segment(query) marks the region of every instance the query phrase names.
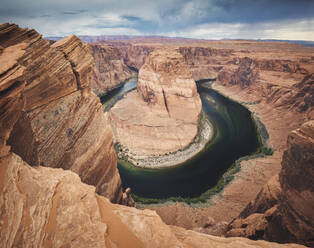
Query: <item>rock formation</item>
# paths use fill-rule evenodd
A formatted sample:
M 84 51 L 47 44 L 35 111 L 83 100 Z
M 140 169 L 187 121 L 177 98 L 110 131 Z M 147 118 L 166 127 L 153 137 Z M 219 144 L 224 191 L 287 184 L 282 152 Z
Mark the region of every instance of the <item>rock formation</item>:
M 229 229 L 228 236 L 243 236 L 255 239 L 264 239 L 283 243 L 292 242 L 297 242 L 312 247 L 314 246 L 314 151 L 314 120 L 304 124 L 298 129 L 290 133 L 287 142 L 288 149 L 283 153 L 282 168 L 279 177 L 279 182 L 277 176 L 270 180 L 264 188 L 260 192 L 255 200 L 250 203 L 237 219 L 230 224 Z
M 131 153 L 142 156 L 146 156 L 169 153 L 185 148 L 193 141 L 197 134 L 201 108 L 201 101 L 194 81 L 190 72 L 185 64 L 182 56 L 174 50 L 156 50 L 148 56 L 145 63 L 140 69 L 137 90 L 130 93 L 116 104 L 110 111 L 109 116 L 111 124 L 114 130 L 116 141 L 120 143 L 123 147 L 127 147 Z
M 93 66 L 93 60 L 88 46 L 82 43 L 77 37 L 73 36 L 60 40 L 52 45 L 34 30 L 22 29 L 13 24 L 4 24 L 0 26 L 1 66 L 1 104 L 2 114 L 1 143 L 5 146 L 7 138 L 12 151 L 21 156 L 23 160 L 32 165 L 40 165 L 59 168 L 70 169 L 80 175 L 83 181 L 96 186 L 96 191 L 108 197 L 113 201 L 119 201 L 122 195 L 120 177 L 117 170 L 117 161 L 113 146 L 112 133 L 106 122 L 99 99 L 91 92 L 89 79 Z M 16 122 L 13 127 L 6 119 L 13 116 Z M 12 130 L 10 137 L 8 132 Z
M 85 168 L 82 173 L 91 171 L 96 161 L 101 162 L 102 151 L 95 151 L 93 142 L 89 141 L 89 150 L 84 153 L 79 147 L 79 142 L 88 142 L 84 137 L 85 132 L 89 132 L 90 139 L 99 144 L 103 138 L 108 139 L 108 145 L 101 146 L 111 157 L 112 145 L 111 136 L 107 130 L 106 125 L 98 110 L 99 103 L 90 91 L 87 79 L 90 71 L 90 56 L 86 47 L 74 36 L 59 41 L 51 46 L 34 30 L 20 29 L 16 25 L 4 24 L 0 26 L 0 127 L 0 247 L 224 247 L 288 247 L 262 241 L 252 241 L 242 238 L 221 238 L 204 235 L 178 228 L 165 225 L 154 211 L 143 210 L 111 204 L 108 199 L 97 194 L 95 187 L 82 183 L 80 177 L 70 170 L 40 166 L 43 162 L 49 165 L 50 160 L 62 153 L 53 143 L 58 142 L 60 146 L 67 145 L 69 139 L 76 136 L 66 153 L 72 151 L 80 161 L 73 160 L 75 168 Z M 80 126 L 86 117 L 87 121 L 80 136 L 76 133 L 75 125 Z M 88 130 L 94 121 L 101 122 L 94 126 L 96 134 Z M 73 154 L 68 154 L 67 159 L 63 159 L 65 165 L 69 165 Z M 40 152 L 50 146 L 49 156 Z M 83 163 L 88 156 L 88 167 Z M 101 163 L 106 168 L 111 164 Z M 289 247 L 303 247 L 291 244 Z M 61 114 L 64 122 L 58 119 Z M 91 107 L 85 110 L 86 104 Z M 20 130 L 24 127 L 25 133 Z M 79 175 L 84 179 L 84 174 Z M 129 194 L 129 189 L 125 194 Z
M 120 51 L 126 64 L 139 68 L 143 64 L 147 51 L 162 47 L 177 47 L 184 58 L 195 80 L 207 78 L 217 79 L 213 85 L 214 89 L 231 98 L 246 105 L 265 125 L 269 134 L 269 143 L 274 151 L 274 155 L 241 162 L 241 170 L 230 184 L 225 187 L 220 197 L 216 196 L 211 199 L 214 204 L 200 209 L 192 208 L 188 210 L 184 205 L 172 206 L 153 207 L 167 224 L 179 225 L 185 228 L 196 228 L 196 224 L 187 223 L 187 216 L 192 216 L 204 232 L 208 232 L 210 228 L 203 228 L 202 216 L 212 216 L 216 222 L 229 222 L 236 218 L 246 205 L 253 199 L 268 180 L 280 171 L 280 164 L 283 152 L 286 148 L 286 138 L 291 131 L 297 128 L 306 121 L 314 119 L 313 98 L 314 49 L 309 47 L 303 47 L 299 45 L 280 42 L 228 41 L 195 41 L 187 43 L 179 41 L 171 44 L 154 42 L 147 43 L 143 41 L 131 42 L 111 42 L 110 44 L 116 46 Z
M 98 95 L 103 94 L 116 87 L 123 82 L 132 77 L 135 76 L 135 72 L 130 70 L 123 60 L 118 49 L 112 46 L 104 45 L 91 44 L 90 46 L 95 63 L 95 69 L 92 74 L 91 85 L 92 90 Z
M 30 167 L 17 154 L 10 153 L 0 159 L 0 247 L 122 247 L 148 247 L 152 248 L 167 247 L 198 247 L 219 247 L 223 248 L 246 247 L 274 248 L 289 247 L 301 248 L 302 246 L 292 244 L 282 245 L 261 241 L 253 241 L 243 238 L 225 238 L 206 235 L 176 227 L 167 226 L 153 210 L 139 210 L 134 208 L 111 204 L 107 199 L 96 194 L 94 187 L 81 183 L 80 179 L 75 173 L 61 169 L 42 167 L 43 166 Z
M 145 62 L 146 58 L 156 47 L 149 46 L 145 45 L 144 46 L 135 44 L 130 45 L 130 44 L 121 43 L 123 44 L 116 46 L 118 44 L 114 44 L 120 51 L 124 61 L 127 65 L 139 70 Z

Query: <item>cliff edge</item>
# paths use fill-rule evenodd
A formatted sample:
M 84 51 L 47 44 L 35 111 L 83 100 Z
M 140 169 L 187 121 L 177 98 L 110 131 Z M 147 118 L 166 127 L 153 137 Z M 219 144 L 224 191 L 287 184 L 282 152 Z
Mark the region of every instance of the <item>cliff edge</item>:
M 94 65 L 88 46 L 84 44 L 75 36 L 65 38 L 53 44 L 43 38 L 35 30 L 23 29 L 14 24 L 5 23 L 0 26 L 0 49 L 1 70 L 0 74 L 1 106 L 1 145 L 11 146 L 11 151 L 21 156 L 24 161 L 34 166 L 39 165 L 58 168 L 69 169 L 79 174 L 83 182 L 96 186 L 96 191 L 116 202 L 120 200 L 122 194 L 120 177 L 118 173 L 116 156 L 113 146 L 113 139 L 111 129 L 106 123 L 105 116 L 98 98 L 90 90 L 90 74 Z M 10 122 L 8 118 L 15 121 Z
M 271 179 L 259 193 L 255 200 L 251 202 L 233 222 L 229 226 L 228 236 L 241 236 L 248 237 L 252 239 L 264 239 L 283 243 L 288 242 L 297 242 L 312 247 L 314 246 L 314 180 L 314 120 L 304 123 L 299 129 L 290 133 L 287 140 L 287 150 L 284 152 L 281 164 L 282 168 L 279 174 Z

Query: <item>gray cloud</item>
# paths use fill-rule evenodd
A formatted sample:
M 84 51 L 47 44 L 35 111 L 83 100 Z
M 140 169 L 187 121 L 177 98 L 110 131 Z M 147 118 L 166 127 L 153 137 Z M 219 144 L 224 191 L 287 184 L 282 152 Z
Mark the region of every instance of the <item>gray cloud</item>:
M 39 4 L 37 0 L 2 0 L 0 11 L 0 22 L 14 22 L 23 26 L 35 28 L 45 35 L 68 35 L 73 33 L 94 35 L 105 34 L 125 34 L 156 35 L 160 34 L 171 35 L 185 35 L 189 37 L 202 36 L 209 38 L 217 37 L 217 33 L 223 38 L 228 37 L 228 31 L 230 38 L 248 38 L 249 37 L 262 38 L 266 36 L 277 35 L 270 30 L 277 30 L 288 35 L 287 27 L 282 23 L 289 23 L 289 30 L 294 34 L 293 38 L 309 37 L 314 40 L 313 28 L 307 23 L 312 23 L 314 10 L 314 1 L 310 0 L 230 0 L 161 0 L 157 1 L 139 0 L 92 0 L 88 1 L 84 0 L 42 0 Z M 206 32 L 206 26 L 211 30 L 215 26 L 220 28 L 213 33 Z M 197 30 L 203 34 L 196 34 Z M 238 37 L 231 37 L 232 33 Z M 297 32 L 299 37 L 294 37 Z M 257 26 L 262 30 L 256 30 Z

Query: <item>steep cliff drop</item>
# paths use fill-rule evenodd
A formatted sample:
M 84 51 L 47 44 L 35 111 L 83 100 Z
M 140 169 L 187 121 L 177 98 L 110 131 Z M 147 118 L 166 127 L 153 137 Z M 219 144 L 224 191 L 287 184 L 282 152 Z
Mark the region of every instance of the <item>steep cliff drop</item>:
M 145 64 L 140 68 L 137 90 L 129 93 L 112 108 L 109 113 L 109 119 L 114 131 L 116 141 L 123 147 L 128 149 L 128 156 L 133 158 L 157 155 L 161 155 L 183 149 L 192 143 L 197 134 L 200 119 L 201 109 L 201 101 L 194 81 L 182 57 L 177 51 L 169 49 L 157 50 L 148 55 Z
M 43 139 L 38 136 L 33 136 L 33 131 L 45 133 L 56 123 L 46 124 L 51 116 L 47 113 L 43 120 L 43 126 L 38 126 L 38 130 L 32 129 L 37 122 L 41 124 L 41 119 L 35 119 L 42 114 L 40 110 L 48 109 L 52 106 L 59 106 L 58 113 L 54 111 L 56 117 L 67 105 L 74 112 L 79 110 L 81 105 L 72 106 L 69 102 L 60 106 L 58 101 L 77 92 L 85 96 L 80 103 L 83 105 L 97 98 L 88 91 L 84 92 L 88 86 L 83 73 L 86 68 L 75 59 L 88 55 L 82 50 L 76 47 L 85 48 L 76 37 L 69 37 L 57 43 L 52 46 L 33 30 L 21 29 L 15 25 L 3 24 L 0 29 L 0 169 L 0 247 L 135 247 L 249 247 L 271 248 L 292 247 L 298 248 L 302 246 L 292 244 L 283 246 L 278 244 L 261 241 L 253 241 L 243 238 L 222 238 L 205 235 L 175 227 L 165 225 L 154 211 L 147 210 L 143 211 L 128 207 L 111 204 L 108 199 L 95 193 L 95 187 L 82 183 L 78 175 L 70 170 L 66 171 L 61 168 L 49 168 L 38 165 L 45 160 L 45 156 L 41 156 L 41 150 L 33 149 L 34 144 L 40 148 L 42 140 L 49 143 L 60 142 L 67 143 L 71 132 L 65 136 L 56 131 L 63 139 L 55 140 L 54 133 Z M 11 135 L 17 136 L 19 127 L 25 127 L 25 139 L 19 139 L 20 144 L 15 144 Z M 66 86 L 70 86 L 73 78 L 80 79 L 79 87 L 74 85 L 71 92 L 67 94 L 60 94 L 61 89 L 71 91 Z M 96 109 L 94 113 L 90 111 L 85 113 L 85 117 L 91 122 L 96 119 L 89 120 L 91 114 L 98 115 Z M 58 157 L 58 151 L 49 150 L 50 158 Z M 100 119 L 98 128 L 105 128 L 104 121 Z M 111 135 L 104 135 L 112 144 Z M 98 134 L 91 134 L 91 138 L 96 139 Z M 114 149 L 109 145 L 108 155 Z M 32 67 L 33 75 L 26 72 Z M 83 154 L 73 150 L 80 158 Z M 78 136 L 74 145 L 81 140 Z M 63 119 L 69 118 L 73 115 L 69 114 Z M 93 165 L 93 160 L 89 160 L 89 165 Z M 60 88 L 56 87 L 57 82 L 61 84 Z M 37 68 L 41 73 L 35 73 Z M 67 122 L 60 125 L 65 127 Z M 6 142 L 11 139 L 10 145 Z M 16 155 L 15 150 L 21 155 Z M 28 160 L 33 166 L 28 165 Z M 86 58 L 80 62 L 86 62 Z M 58 73 L 53 73 L 56 69 Z M 29 106 L 38 106 L 33 108 Z
M 2 51 L 1 58 L 2 76 L 1 85 L 2 94 L 7 94 L 10 90 L 17 96 L 8 96 L 9 101 L 13 103 L 12 115 L 16 116 L 17 120 L 13 128 L 8 141 L 12 151 L 21 156 L 23 160 L 32 165 L 39 165 L 66 169 L 70 169 L 80 175 L 82 181 L 96 186 L 96 191 L 115 202 L 119 201 L 122 196 L 120 177 L 118 173 L 116 156 L 113 146 L 112 133 L 106 122 L 99 99 L 91 92 L 89 77 L 94 64 L 89 48 L 76 37 L 72 36 L 63 39 L 51 45 L 49 41 L 45 40 L 35 30 L 23 29 L 13 24 L 2 24 L 0 28 L 0 43 Z M 4 103 L 7 108 L 11 105 Z M 8 125 L 5 121 L 2 125 Z
M 137 76 L 135 72 L 129 69 L 129 68 L 124 62 L 120 53 L 118 49 L 112 46 L 96 44 L 90 44 L 91 51 L 95 62 L 95 68 L 92 73 L 91 82 L 91 87 L 94 92 L 98 95 L 102 95 L 115 88 L 128 79 Z
M 228 236 L 241 236 L 248 237 L 252 239 L 264 239 L 283 243 L 290 242 L 297 242 L 312 247 L 314 246 L 314 169 L 314 120 L 304 124 L 298 129 L 290 133 L 287 142 L 288 149 L 284 152 L 282 162 L 282 168 L 280 174 L 271 179 L 259 193 L 256 199 L 249 204 L 242 212 L 239 217 L 232 222 L 229 226 Z

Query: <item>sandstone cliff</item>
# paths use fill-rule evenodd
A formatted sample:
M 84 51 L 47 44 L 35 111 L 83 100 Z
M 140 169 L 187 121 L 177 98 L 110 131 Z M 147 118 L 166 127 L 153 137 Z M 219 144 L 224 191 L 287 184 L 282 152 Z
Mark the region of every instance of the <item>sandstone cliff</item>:
M 292 132 L 288 137 L 287 143 L 288 149 L 283 153 L 282 168 L 279 177 L 279 182 L 277 176 L 269 181 L 267 185 L 262 189 L 255 200 L 250 203 L 237 219 L 230 224 L 229 229 L 228 236 L 243 236 L 255 239 L 264 239 L 279 242 L 298 242 L 312 247 L 314 244 L 314 181 L 314 120 L 304 124 L 298 129 Z
M 95 69 L 93 72 L 91 82 L 91 88 L 97 95 L 106 93 L 108 91 L 116 87 L 121 83 L 134 76 L 135 76 L 135 72 L 130 70 L 124 62 L 120 53 L 118 49 L 112 46 L 104 45 L 91 44 L 90 46 L 95 63 Z
M 33 30 L 21 29 L 15 25 L 3 24 L 0 28 L 0 178 L 0 247 L 218 247 L 275 247 L 303 247 L 295 244 L 283 245 L 261 241 L 252 241 L 245 238 L 225 238 L 215 237 L 165 225 L 154 211 L 131 208 L 112 204 L 105 198 L 95 193 L 95 187 L 82 183 L 78 175 L 69 170 L 39 166 L 28 166 L 41 164 L 48 165 L 51 160 L 62 157 L 65 164 L 74 170 L 84 167 L 84 171 L 90 172 L 94 165 L 98 167 L 98 162 L 102 164 L 102 168 L 110 169 L 111 162 L 102 163 L 104 148 L 109 155 L 113 151 L 111 137 L 102 116 L 97 109 L 102 107 L 90 91 L 88 82 L 91 58 L 85 45 L 73 36 L 51 45 Z M 106 137 L 108 143 L 100 150 L 94 150 Z M 87 151 L 82 146 L 85 141 L 89 146 Z M 67 150 L 57 149 L 56 142 Z M 41 151 L 51 146 L 46 155 Z M 72 168 L 70 162 L 73 158 L 76 167 Z M 89 138 L 82 138 L 87 131 Z M 71 153 L 78 157 L 78 162 Z M 59 135 L 64 138 L 58 140 Z M 56 163 L 62 167 L 63 163 Z M 83 174 L 79 175 L 85 180 Z M 59 118 L 59 113 L 63 119 Z
M 140 69 L 137 90 L 128 94 L 111 109 L 109 115 L 111 124 L 114 130 L 116 141 L 136 155 L 152 155 L 163 154 L 183 149 L 189 145 L 194 139 L 197 134 L 201 108 L 201 101 L 191 74 L 185 64 L 182 56 L 174 50 L 169 49 L 167 50 L 156 50 L 148 56 L 145 63 Z
M 0 52 L 0 78 L 0 126 L 0 247 L 7 247 L 186 247 L 279 247 L 283 246 L 262 241 L 254 242 L 241 238 L 233 238 L 229 239 L 207 236 L 165 225 L 156 213 L 148 210 L 144 211 L 112 204 L 105 198 L 95 193 L 95 187 L 82 183 L 78 175 L 69 170 L 65 171 L 61 168 L 49 168 L 41 166 L 29 166 L 25 160 L 37 162 L 46 161 L 45 157 L 40 154 L 40 150 L 32 150 L 34 144 L 38 147 L 42 146 L 41 139 L 46 131 L 58 124 L 58 115 L 69 107 L 74 113 L 87 103 L 92 103 L 94 96 L 87 89 L 84 73 L 87 69 L 84 65 L 77 62 L 83 57 L 83 62 L 89 62 L 88 54 L 84 52 L 84 45 L 72 37 L 62 40 L 51 47 L 34 30 L 20 29 L 15 25 L 4 24 L 0 26 L 0 39 L 1 43 Z M 65 96 L 60 93 L 61 89 L 66 90 L 65 85 L 59 90 L 51 84 L 57 81 L 57 75 L 52 73 L 54 67 L 60 74 L 60 79 L 70 85 L 71 80 L 64 80 L 74 74 L 76 89 Z M 37 90 L 38 94 L 50 86 L 54 93 L 59 92 L 59 98 L 53 95 L 45 94 L 51 100 L 42 105 L 35 93 L 34 89 L 36 85 L 46 83 Z M 72 107 L 73 102 L 66 102 L 65 97 L 80 93 L 84 97 L 78 105 Z M 38 75 L 32 60 L 25 62 L 25 55 L 38 59 L 37 68 L 42 73 Z M 27 72 L 31 67 L 34 74 L 34 78 L 38 80 L 35 86 Z M 19 138 L 18 133 L 25 135 L 25 141 L 20 139 L 21 144 L 17 144 L 13 141 Z M 54 59 L 59 54 L 55 61 L 61 63 L 50 67 L 46 63 L 52 63 L 48 58 Z M 64 139 L 53 142 L 67 142 L 67 138 L 75 133 L 69 132 L 66 137 L 59 133 Z M 32 45 L 36 45 L 40 53 L 34 56 Z M 49 150 L 50 157 L 57 156 L 59 151 Z M 52 107 L 59 107 L 53 111 L 53 119 L 49 114 L 48 110 Z M 61 66 L 69 66 L 69 73 L 61 73 L 66 70 Z M 41 57 L 48 52 L 45 63 Z M 39 118 L 43 111 L 47 111 L 46 116 Z M 109 146 L 106 151 L 110 154 L 113 146 Z M 100 129 L 105 126 L 103 122 L 96 128 Z M 6 141 L 11 140 L 12 151 Z M 34 131 L 42 134 L 34 137 Z M 48 138 L 55 139 L 53 132 Z M 40 81 L 40 75 L 47 80 Z M 91 135 L 93 139 L 97 138 L 97 134 Z M 11 152 L 15 150 L 22 156 Z M 25 134 L 19 129 L 25 128 Z M 37 124 L 38 130 L 32 129 Z M 74 117 L 73 122 L 79 124 Z M 102 133 L 110 141 L 110 137 Z M 296 245 L 288 245 L 292 247 L 300 247 Z M 47 66 L 45 71 L 41 66 Z M 34 94 L 34 100 L 29 96 Z M 63 99 L 65 104 L 59 104 Z M 51 123 L 55 118 L 57 123 Z M 69 125 L 67 121 L 62 126 Z M 45 44 L 44 48 L 38 44 Z M 69 118 L 63 114 L 64 119 Z M 90 152 L 95 153 L 92 148 Z
M 167 247 L 198 247 L 218 247 L 222 248 L 233 247 L 258 247 L 262 248 L 303 247 L 294 244 L 282 245 L 261 241 L 253 241 L 242 238 L 223 238 L 211 236 L 185 230 L 181 228 L 168 226 L 162 222 L 160 218 L 153 210 L 138 210 L 134 208 L 111 204 L 107 199 L 96 194 L 94 187 L 81 183 L 80 178 L 72 172 L 61 169 L 49 168 L 40 166 L 31 167 L 15 154 L 11 153 L 0 159 L 1 178 L 0 185 L 0 247 L 7 247 L 127 247 L 148 247 L 152 248 Z
M 199 95 L 197 91 L 196 85 L 188 68 L 185 64 L 183 57 L 176 51 L 162 49 L 153 51 L 147 58 L 144 65 L 140 68 L 137 90 L 142 99 L 154 108 L 160 108 L 160 112 L 166 110 L 171 117 L 198 125 L 201 108 L 201 104 Z
M 131 44 L 123 42 L 115 42 L 111 44 L 118 49 L 123 59 L 125 64 L 135 69 L 139 70 L 141 67 L 145 62 L 146 58 L 154 49 L 159 47 L 158 45 L 156 46 L 136 44 Z
M 52 45 L 34 30 L 22 29 L 13 24 L 4 24 L 0 26 L 1 66 L 1 97 L 2 111 L 1 122 L 4 126 L 1 130 L 1 142 L 4 146 L 7 139 L 12 151 L 18 154 L 29 164 L 69 169 L 79 174 L 83 181 L 96 186 L 96 191 L 108 197 L 115 202 L 121 198 L 121 183 L 117 168 L 117 161 L 113 146 L 112 133 L 106 122 L 99 99 L 91 92 L 89 79 L 93 66 L 93 60 L 89 48 L 80 41 L 77 37 L 73 36 L 60 40 Z M 13 116 L 16 123 L 10 123 L 7 119 Z M 9 130 L 13 131 L 9 138 Z
M 250 91 L 259 92 L 266 102 L 272 105 L 276 108 L 283 108 L 302 113 L 308 114 L 309 119 L 313 118 L 313 102 L 314 92 L 313 77 L 314 67 L 308 68 L 308 64 L 314 64 L 311 62 L 300 65 L 302 63 L 284 60 L 264 60 L 254 59 L 247 57 L 242 58 L 235 58 L 229 65 L 225 66 L 223 70 L 220 71 L 217 77 L 217 83 L 227 86 L 230 85 L 236 85 L 241 87 L 241 89 L 250 87 Z

